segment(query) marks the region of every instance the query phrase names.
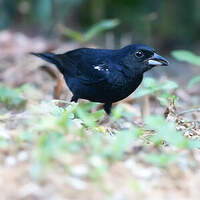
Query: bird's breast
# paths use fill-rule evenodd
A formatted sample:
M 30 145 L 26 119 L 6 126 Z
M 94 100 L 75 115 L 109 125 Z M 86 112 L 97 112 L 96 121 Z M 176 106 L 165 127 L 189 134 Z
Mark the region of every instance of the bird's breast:
M 115 102 L 121 100 L 125 98 L 135 91 L 136 89 L 140 84 L 142 80 L 142 76 L 136 76 L 138 77 L 127 79 L 126 78 L 122 79 L 119 78 L 115 80 L 114 79 L 111 85 L 110 83 L 110 87 L 106 88 L 108 89 L 108 94 L 112 94 L 111 97 L 113 102 Z
M 111 102 L 111 103 L 119 101 L 125 98 L 135 91 L 135 90 L 140 84 L 142 80 L 142 76 L 136 76 L 138 77 L 128 79 L 128 78 L 114 74 L 106 81 L 99 82 L 90 84 L 84 84 L 77 79 L 71 78 L 67 79 L 67 84 L 74 95 L 79 97 L 80 98 L 89 100 L 95 102 L 99 102 L 103 103 L 107 102 Z
M 116 102 L 121 100 L 125 98 L 135 91 L 136 89 L 140 84 L 142 80 L 142 76 L 136 76 L 138 77 L 128 79 L 127 77 L 121 76 L 114 74 L 106 81 L 101 83 L 94 84 L 96 85 L 90 85 L 88 91 L 90 90 L 91 92 L 88 97 L 84 98 L 86 99 L 97 102 L 103 102 L 101 103 L 108 102 Z

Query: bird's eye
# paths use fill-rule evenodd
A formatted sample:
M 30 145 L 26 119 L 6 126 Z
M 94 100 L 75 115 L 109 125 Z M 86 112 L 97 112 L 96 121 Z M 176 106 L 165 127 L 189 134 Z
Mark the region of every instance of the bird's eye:
M 135 54 L 136 57 L 138 58 L 142 58 L 144 55 L 142 51 L 137 51 Z

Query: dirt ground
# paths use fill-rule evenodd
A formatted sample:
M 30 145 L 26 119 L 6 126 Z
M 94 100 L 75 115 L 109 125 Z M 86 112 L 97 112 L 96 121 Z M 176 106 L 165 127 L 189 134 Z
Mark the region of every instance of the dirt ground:
M 0 107 L 0 200 L 7 200 L 107 200 L 167 200 L 171 199 L 182 200 L 189 199 L 198 200 L 200 195 L 199 187 L 200 183 L 200 152 L 198 148 L 191 150 L 184 148 L 179 148 L 165 144 L 158 148 L 151 143 L 147 143 L 140 139 L 135 140 L 123 158 L 114 162 L 106 163 L 105 171 L 100 178 L 91 178 L 90 174 L 91 170 L 98 169 L 102 162 L 99 158 L 94 156 L 88 162 L 88 149 L 79 153 L 71 154 L 69 152 L 59 155 L 59 160 L 53 160 L 48 167 L 44 167 L 39 177 L 37 174 L 41 166 L 37 164 L 37 159 L 35 159 L 35 147 L 38 143 L 34 140 L 21 140 L 21 133 L 36 128 L 40 121 L 29 123 L 35 116 L 29 113 L 29 108 L 33 106 L 39 106 L 43 101 L 51 103 L 55 96 L 65 100 L 70 100 L 71 93 L 63 83 L 62 76 L 53 68 L 48 68 L 46 63 L 28 54 L 28 52 L 34 51 L 38 52 L 56 49 L 60 51 L 66 50 L 78 47 L 78 45 L 70 42 L 62 44 L 54 44 L 41 38 L 37 38 L 31 39 L 20 33 L 1 32 L 0 35 L 0 78 L 1 83 L 12 88 L 16 88 L 28 83 L 34 86 L 34 89 L 28 89 L 25 94 L 26 106 L 21 109 L 9 109 L 2 103 Z M 182 103 L 176 106 L 176 111 L 172 105 L 168 107 L 167 118 L 172 121 L 176 121 L 177 129 L 184 130 L 185 137 L 192 138 L 198 138 L 200 135 L 199 107 L 200 97 L 199 88 L 196 86 L 189 90 L 185 87 L 180 87 L 176 91 L 177 96 L 180 98 Z M 135 123 L 139 124 L 143 121 L 142 114 L 154 113 L 163 115 L 167 108 L 162 107 L 151 98 L 142 98 L 138 100 L 132 100 L 128 98 L 121 103 L 126 109 L 133 113 Z M 147 162 L 145 159 L 146 155 L 160 152 L 176 154 L 178 157 L 175 162 L 171 162 L 164 166 L 159 166 L 152 162 Z M 34 113 L 42 120 L 49 117 L 47 110 L 41 110 Z M 102 137 L 111 138 L 116 137 L 108 134 Z M 181 118 L 176 114 L 186 111 Z M 123 120 L 119 122 L 129 126 L 128 122 Z M 187 113 L 191 109 L 195 110 Z M 158 78 L 163 79 L 162 75 Z M 189 125 L 186 125 L 186 120 Z

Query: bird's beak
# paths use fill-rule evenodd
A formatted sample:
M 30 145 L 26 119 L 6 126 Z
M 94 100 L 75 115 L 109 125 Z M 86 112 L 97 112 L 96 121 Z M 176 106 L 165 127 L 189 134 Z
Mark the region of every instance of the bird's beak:
M 150 66 L 168 66 L 169 64 L 169 63 L 166 59 L 159 55 L 155 53 L 154 54 L 151 58 L 150 57 L 147 61 L 147 64 Z

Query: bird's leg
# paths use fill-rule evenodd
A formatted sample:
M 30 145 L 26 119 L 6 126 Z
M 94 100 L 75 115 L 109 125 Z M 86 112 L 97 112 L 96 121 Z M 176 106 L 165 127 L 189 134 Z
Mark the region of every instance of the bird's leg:
M 104 105 L 104 109 L 107 114 L 110 115 L 111 111 L 112 103 L 105 103 Z
M 109 116 L 111 112 L 112 103 L 105 103 L 104 106 L 104 110 L 107 114 L 107 116 L 106 114 L 102 120 L 100 120 L 99 124 L 101 125 L 108 126 L 110 123 L 110 116 Z
M 111 129 L 112 122 L 110 116 L 109 116 L 111 112 L 112 104 L 113 103 L 105 103 L 104 105 L 104 109 L 107 114 L 108 115 L 105 115 L 103 120 L 100 121 L 100 125 L 104 125 L 103 126 L 107 133 L 108 132 L 112 137 L 113 133 L 112 128 Z
M 71 102 L 75 102 L 75 104 L 78 100 L 78 97 L 74 96 L 72 96 L 71 101 Z

